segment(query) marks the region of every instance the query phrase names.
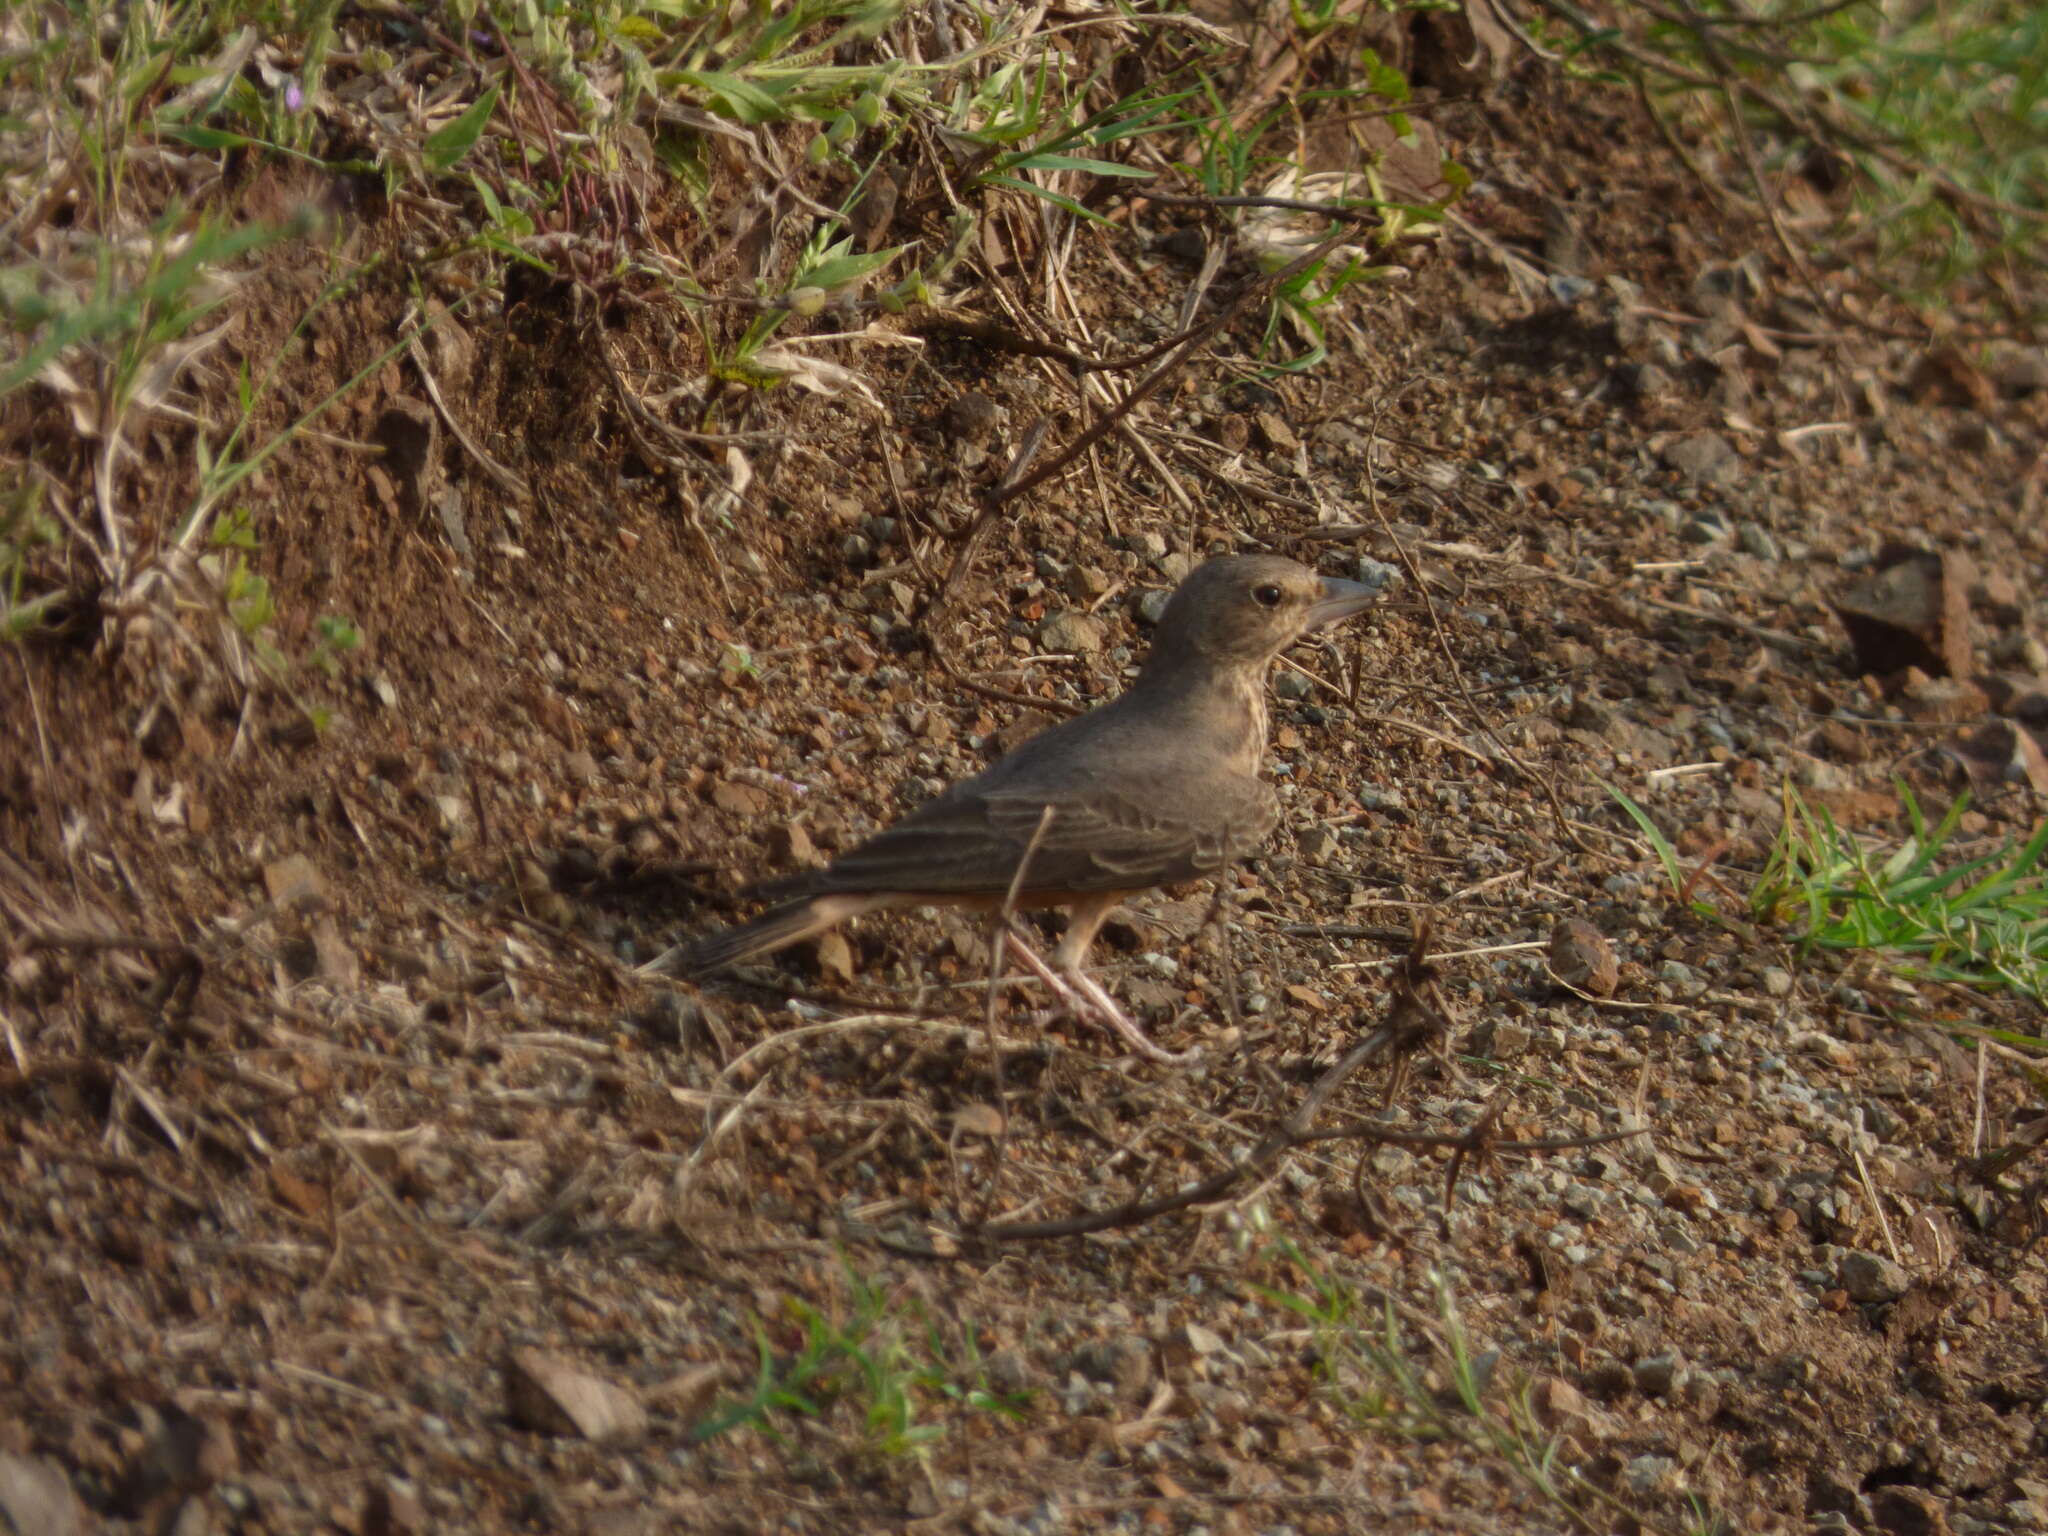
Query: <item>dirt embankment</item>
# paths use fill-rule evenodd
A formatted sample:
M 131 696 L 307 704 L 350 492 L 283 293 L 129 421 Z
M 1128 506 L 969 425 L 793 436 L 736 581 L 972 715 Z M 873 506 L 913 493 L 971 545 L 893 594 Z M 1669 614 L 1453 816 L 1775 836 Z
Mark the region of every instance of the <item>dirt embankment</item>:
M 1982 675 L 2040 669 L 2044 395 L 1944 383 L 1927 346 L 1843 328 L 1816 310 L 1760 232 L 1717 213 L 1621 101 L 1529 72 L 1430 116 L 1478 180 L 1443 238 L 1329 315 L 1329 360 L 1300 376 L 1259 376 L 1256 306 L 1050 483 L 1004 508 L 943 605 L 934 605 L 978 500 L 1042 417 L 1051 457 L 1102 404 L 1087 375 L 1010 337 L 1124 357 L 1175 333 L 1216 223 L 1142 202 L 1057 244 L 1025 203 L 995 220 L 951 297 L 979 330 L 912 315 L 836 355 L 859 381 L 704 391 L 706 336 L 625 291 L 516 273 L 501 294 L 428 290 L 450 313 L 245 484 L 247 548 L 275 615 L 243 631 L 293 661 L 289 688 L 234 660 L 232 606 L 106 592 L 71 628 L 1 656 L 0 1040 L 0 1498 L 53 1471 L 116 1530 L 1489 1531 L 1601 1528 L 2017 1532 L 2047 1528 L 2042 1262 L 2026 1197 L 1966 1174 L 2040 1107 L 1995 1040 L 1974 1056 L 1950 1026 L 2041 1030 L 2035 1010 L 1788 948 L 1775 931 L 1690 914 L 1603 785 L 1624 788 L 1672 838 L 1691 889 L 1727 914 L 1772 845 L 1787 781 L 1855 826 L 1903 827 L 1894 777 L 1952 794 L 1923 749 L 1995 720 L 1988 689 L 1933 676 L 1892 697 L 1857 675 L 1831 603 L 1895 538 L 1951 556 L 1948 652 Z M 1050 712 L 1113 694 L 1147 643 L 1147 600 L 1208 554 L 1258 548 L 1402 573 L 1383 611 L 1280 669 L 1271 702 L 1284 828 L 1236 883 L 1227 954 L 1196 891 L 1143 900 L 1107 934 L 1105 982 L 1162 1040 L 1207 1051 L 1189 1071 L 1138 1063 L 1006 988 L 984 1034 L 982 934 L 945 915 L 877 919 L 752 981 L 648 982 L 631 965 L 735 912 L 744 880 L 818 862 L 1008 746 Z M 314 312 L 329 256 L 294 243 L 249 275 L 202 380 L 282 364 L 249 439 L 263 441 L 388 349 L 415 298 L 399 272 Z M 1165 1196 L 1247 1157 L 1409 989 L 1397 961 L 1427 919 L 1441 1037 L 1393 1076 L 1377 1062 L 1343 1082 L 1320 1124 L 1379 1113 L 1412 1139 L 1304 1143 L 1206 1205 L 1062 1239 L 990 1241 L 977 1224 L 1059 1220 Z M 156 545 L 195 491 L 189 433 L 173 419 L 134 437 L 117 514 L 137 545 Z M 6 402 L 5 453 L 83 495 L 95 450 L 54 392 Z M 729 257 L 752 233 L 737 180 L 709 226 L 679 193 L 644 208 L 654 242 Z M 345 209 L 351 255 L 409 250 L 411 214 L 375 201 Z M 1963 834 L 1993 839 L 2038 813 L 2023 772 L 1979 799 Z M 1478 1413 L 1458 1405 L 1436 1275 L 1481 1359 Z M 252 163 L 242 195 L 278 208 L 331 187 Z M 945 239 L 937 207 L 906 197 L 892 239 Z M 1557 1444 L 1556 1503 L 1515 1444 Z

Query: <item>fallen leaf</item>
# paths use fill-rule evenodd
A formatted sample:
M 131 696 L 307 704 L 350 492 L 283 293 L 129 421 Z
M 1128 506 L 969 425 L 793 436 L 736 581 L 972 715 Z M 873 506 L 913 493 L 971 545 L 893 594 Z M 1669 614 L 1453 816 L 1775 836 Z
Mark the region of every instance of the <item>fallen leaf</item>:
M 1599 997 L 1610 996 L 1618 983 L 1618 964 L 1613 948 L 1605 936 L 1589 922 L 1578 918 L 1566 918 L 1556 924 L 1550 936 L 1548 954 L 1551 971 L 1567 985 Z
M 283 1203 L 311 1221 L 325 1223 L 329 1213 L 329 1193 L 326 1187 L 301 1177 L 280 1161 L 269 1165 L 268 1173 L 273 1191 Z
M 567 1360 L 528 1347 L 511 1351 L 505 1366 L 509 1417 L 539 1433 L 563 1436 L 576 1435 L 596 1443 L 639 1436 L 647 1426 L 647 1415 L 636 1394 L 586 1372 Z
M 1987 414 L 1996 407 L 1996 392 L 1987 377 L 1954 345 L 1941 345 L 1927 352 L 1918 360 L 1908 380 L 1908 391 L 1918 404 L 1933 403 L 1956 408 L 1973 408 Z

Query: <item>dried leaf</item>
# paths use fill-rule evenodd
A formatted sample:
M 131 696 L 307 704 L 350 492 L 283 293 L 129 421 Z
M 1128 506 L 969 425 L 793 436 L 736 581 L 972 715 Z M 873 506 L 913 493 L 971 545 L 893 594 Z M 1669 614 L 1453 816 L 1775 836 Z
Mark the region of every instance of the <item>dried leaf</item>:
M 882 407 L 879 396 L 862 375 L 847 367 L 797 352 L 787 347 L 768 347 L 754 353 L 747 363 L 748 370 L 767 379 L 781 379 L 813 393 L 829 398 L 850 393 L 879 411 Z
M 635 1437 L 647 1428 L 647 1414 L 635 1394 L 584 1371 L 568 1361 L 532 1348 L 512 1350 L 505 1367 L 509 1415 L 517 1422 L 540 1433 L 563 1436 L 575 1435 L 596 1442 Z

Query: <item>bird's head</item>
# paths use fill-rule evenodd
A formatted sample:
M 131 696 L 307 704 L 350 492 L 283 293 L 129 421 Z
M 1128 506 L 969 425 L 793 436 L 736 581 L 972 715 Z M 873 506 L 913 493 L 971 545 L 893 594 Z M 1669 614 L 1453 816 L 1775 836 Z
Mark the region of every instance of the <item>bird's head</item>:
M 1194 570 L 1174 592 L 1157 626 L 1150 666 L 1182 664 L 1195 657 L 1209 664 L 1261 669 L 1302 634 L 1355 615 L 1379 596 L 1378 590 L 1354 581 L 1323 577 L 1299 563 L 1275 555 L 1215 557 Z

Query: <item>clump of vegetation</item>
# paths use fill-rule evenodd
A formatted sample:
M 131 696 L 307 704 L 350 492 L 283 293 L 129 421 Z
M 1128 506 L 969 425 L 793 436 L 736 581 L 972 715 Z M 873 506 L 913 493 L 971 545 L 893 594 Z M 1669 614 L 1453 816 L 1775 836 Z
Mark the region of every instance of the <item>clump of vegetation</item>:
M 1910 835 L 1898 843 L 1854 836 L 1787 786 L 1780 829 L 1746 902 L 1750 919 L 1792 928 L 1791 940 L 1805 951 L 1869 951 L 1884 957 L 1903 975 L 2048 1001 L 2048 821 L 2024 839 L 2009 838 L 1988 851 L 1956 857 L 1953 843 L 1970 798 L 1958 795 L 1938 823 L 1930 825 L 1916 797 L 1902 783 L 1897 788 L 1911 826 Z M 1695 894 L 1696 875 L 1687 873 L 1674 846 L 1641 805 L 1609 785 L 1608 792 L 1644 833 L 1675 895 L 1706 921 L 1726 921 L 1729 915 Z M 2048 1041 L 2015 1036 L 2014 1042 L 2048 1050 Z
M 1691 1518 L 1681 1527 L 1667 1526 L 1587 1477 L 1568 1461 L 1565 1438 L 1542 1428 L 1527 1380 L 1508 1387 L 1497 1380 L 1498 1354 L 1476 1348 L 1459 1310 L 1451 1283 L 1442 1271 L 1431 1272 L 1438 1314 L 1432 1329 L 1399 1315 L 1390 1299 L 1372 1307 L 1333 1271 L 1312 1261 L 1293 1241 L 1257 1222 L 1261 1231 L 1253 1257 L 1269 1257 L 1295 1282 L 1249 1287 L 1269 1304 L 1302 1320 L 1310 1330 L 1318 1390 L 1346 1419 L 1361 1427 L 1415 1441 L 1456 1443 L 1489 1464 L 1501 1466 L 1576 1526 L 1589 1531 L 1606 1528 L 1592 1517 L 1602 1511 L 1652 1530 L 1685 1530 L 1689 1536 L 1711 1536 L 1727 1528 L 1694 1497 Z
M 1951 846 L 1969 797 L 1959 795 L 1939 822 L 1931 827 L 1913 794 L 1900 787 L 1913 832 L 1897 847 L 1872 846 L 1837 826 L 1825 809 L 1809 807 L 1788 788 L 1781 831 L 1751 898 L 1752 912 L 1761 919 L 1795 925 L 1801 945 L 1825 950 L 1874 950 L 1894 956 L 1904 974 L 2048 1001 L 2048 874 L 2041 861 L 2048 848 L 2048 821 L 2023 840 L 2009 839 L 1987 852 L 1956 858 Z
M 863 1445 L 885 1459 L 925 1455 L 964 1414 L 988 1413 L 1014 1419 L 1022 1416 L 1024 1399 L 994 1390 L 987 1382 L 974 1327 L 968 1322 L 957 1327 L 958 1344 L 950 1347 L 939 1324 L 848 1266 L 845 1270 L 852 1306 L 839 1317 L 794 1297 L 786 1298 L 779 1327 L 757 1320 L 753 1326 L 758 1360 L 756 1379 L 749 1393 L 718 1408 L 692 1431 L 699 1443 L 748 1427 L 781 1442 L 785 1427 L 803 1421 L 829 1427 L 834 1410 L 843 1407 L 858 1418 Z M 778 1350 L 775 1335 L 795 1335 L 791 1346 Z
M 1822 255 L 1855 261 L 1911 301 L 1941 308 L 1971 290 L 2012 319 L 2031 326 L 2048 317 L 2048 292 L 2039 280 L 2048 228 L 2048 16 L 2025 0 L 1969 0 L 1965 3 L 1893 7 L 1866 0 L 1821 6 L 1786 0 L 1754 6 L 1723 0 L 1620 0 L 1606 17 L 1573 0 L 1538 0 L 1556 23 L 1550 35 L 1571 59 L 1636 88 L 1683 133 L 1715 144 L 1726 167 L 1797 249 L 1780 210 L 1784 180 L 1798 176 L 1825 192 L 1845 182 L 1851 195 Z
M 15 9 L 0 26 L 0 128 L 11 144 L 0 192 L 0 399 L 34 386 L 57 396 L 91 455 L 81 504 L 42 499 L 55 540 L 9 535 L 0 547 L 6 635 L 32 633 L 89 566 L 125 612 L 144 599 L 232 609 L 222 635 L 249 634 L 255 563 L 198 559 L 200 540 L 258 472 L 390 360 L 414 347 L 426 318 L 287 423 L 275 424 L 277 362 L 235 369 L 227 408 L 217 356 L 259 256 L 289 241 L 311 245 L 330 276 L 290 339 L 328 306 L 375 283 L 413 291 L 416 317 L 457 310 L 522 271 L 597 297 L 666 307 L 701 337 L 697 427 L 715 427 L 723 401 L 782 384 L 874 398 L 857 371 L 821 353 L 863 339 L 859 317 L 947 303 L 947 285 L 1002 203 L 1023 199 L 1056 221 L 1107 227 L 1116 202 L 1133 185 L 1204 195 L 1257 253 L 1260 208 L 1218 205 L 1316 170 L 1300 162 L 1301 122 L 1315 112 L 1404 118 L 1408 85 L 1325 6 L 1290 13 L 1318 72 L 1314 89 L 1238 124 L 1240 42 L 1181 8 L 1056 22 L 1013 8 L 931 12 L 892 0 L 801 0 L 781 6 L 634 7 L 601 0 L 502 8 L 467 0 L 448 9 L 89 4 L 69 10 Z M 1310 368 L 1325 356 L 1324 325 L 1344 296 L 1392 271 L 1384 253 L 1430 229 L 1442 205 L 1405 203 L 1380 184 L 1371 151 L 1342 183 L 1298 192 L 1296 245 L 1263 261 L 1272 268 L 1356 222 L 1356 239 L 1316 257 L 1269 296 L 1267 323 L 1252 343 L 1268 367 Z M 718 264 L 718 244 L 648 240 L 651 207 L 680 194 L 712 225 L 734 176 L 774 190 L 774 208 L 810 226 L 737 274 Z M 189 454 L 189 496 L 175 513 L 141 508 L 134 445 L 145 428 Z M 350 242 L 335 209 L 404 205 L 414 237 L 401 252 Z M 304 211 L 252 221 L 236 193 L 267 167 L 288 172 Z M 933 212 L 887 244 L 896 199 L 911 182 Z M 77 485 L 80 476 L 52 460 L 40 483 Z

